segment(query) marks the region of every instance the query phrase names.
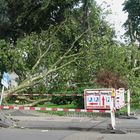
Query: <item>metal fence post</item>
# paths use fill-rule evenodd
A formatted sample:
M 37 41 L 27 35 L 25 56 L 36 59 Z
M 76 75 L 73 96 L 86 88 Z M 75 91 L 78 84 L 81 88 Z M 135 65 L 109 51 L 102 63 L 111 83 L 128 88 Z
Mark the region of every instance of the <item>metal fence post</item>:
M 0 98 L 0 107 L 2 105 L 2 101 L 4 92 L 4 86 L 2 86 L 2 90 Z

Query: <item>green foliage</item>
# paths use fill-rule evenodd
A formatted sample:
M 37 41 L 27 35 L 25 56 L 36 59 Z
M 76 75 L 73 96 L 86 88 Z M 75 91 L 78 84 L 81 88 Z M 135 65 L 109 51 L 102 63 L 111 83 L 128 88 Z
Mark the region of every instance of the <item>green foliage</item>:
M 128 18 L 126 22 L 125 23 L 126 31 L 127 35 L 129 35 L 132 42 L 136 41 L 136 40 L 140 42 L 140 21 L 139 16 L 140 18 L 140 11 L 139 13 L 140 9 L 140 1 L 138 0 L 126 0 L 124 4 L 124 12 L 125 10 L 128 14 Z
M 29 72 L 36 63 L 41 56 L 42 55 L 46 52 L 47 53 L 44 56 L 40 63 L 40 66 L 38 67 L 48 66 L 55 61 L 56 61 L 56 56 L 58 59 L 58 54 L 56 53 L 59 52 L 59 45 L 61 42 L 58 41 L 58 39 L 52 36 L 50 38 L 49 31 L 42 31 L 42 33 L 40 34 L 33 33 L 29 36 L 26 36 L 25 38 L 17 40 L 17 44 L 16 47 L 20 49 L 20 50 L 23 55 L 23 59 L 26 67 L 26 71 L 24 72 Z M 48 52 L 45 51 L 47 50 L 50 52 Z M 52 33 L 53 35 L 53 31 L 51 31 Z M 55 42 L 52 41 L 55 40 Z M 43 60 L 46 59 L 46 61 Z M 48 56 L 50 55 L 51 57 Z M 39 72 L 39 67 L 38 70 Z M 56 51 L 57 49 L 57 52 Z
M 4 40 L 0 40 L 0 69 L 2 74 L 3 72 L 4 71 L 11 72 L 15 70 L 23 64 L 22 61 L 22 54 L 19 52 L 21 51 L 16 48 L 14 48 L 12 44 L 6 43 L 6 41 Z
M 79 0 L 73 0 L 69 1 L 65 0 L 61 1 L 49 0 L 33 0 L 35 1 L 29 0 L 4 0 L 6 1 L 1 0 L 0 3 L 0 8 L 1 20 L 2 20 L 0 37 L 6 39 L 4 38 L 12 39 L 14 42 L 15 43 L 17 39 L 18 38 L 26 33 L 26 34 L 30 34 L 32 32 L 36 32 L 38 33 L 42 31 L 43 30 L 47 30 L 50 26 L 51 25 L 57 25 L 66 19 L 65 14 L 71 12 L 71 8 L 72 10 L 77 3 L 78 5 Z M 9 26 L 5 26 L 5 22 L 7 25 Z
M 140 75 L 140 53 L 137 47 L 133 45 L 127 46 L 114 41 L 115 34 L 113 29 L 109 26 L 107 22 L 103 20 L 101 15 L 102 13 L 101 9 L 96 4 L 94 0 L 65 0 L 61 1 L 49 0 L 48 1 L 44 0 L 28 0 L 5 0 L 7 1 L 0 0 L 0 30 L 1 28 L 0 37 L 4 39 L 0 41 L 0 69 L 2 74 L 5 71 L 10 72 L 14 71 L 19 75 L 20 83 L 19 87 L 11 92 L 16 92 L 22 89 L 26 92 L 43 93 L 78 93 L 83 94 L 84 89 L 89 88 L 96 88 L 104 86 L 109 87 L 116 87 L 125 86 L 131 89 L 133 102 L 139 98 L 139 92 L 140 88 L 139 84 L 140 80 L 139 73 Z M 51 102 L 58 104 L 73 104 L 79 108 L 83 108 L 83 97 L 53 97 Z M 139 30 L 138 13 L 135 17 L 130 16 L 133 22 L 133 35 L 136 31 L 139 36 Z M 125 2 L 125 9 L 131 15 L 134 9 L 130 4 L 131 3 L 138 7 L 130 0 Z M 102 82 L 96 82 L 103 77 L 103 78 L 107 85 L 102 84 Z M 135 12 L 139 12 L 135 8 Z M 33 98 L 36 100 L 41 98 Z M 110 80 L 112 84 L 109 84 Z M 138 102 L 137 106 L 139 106 Z

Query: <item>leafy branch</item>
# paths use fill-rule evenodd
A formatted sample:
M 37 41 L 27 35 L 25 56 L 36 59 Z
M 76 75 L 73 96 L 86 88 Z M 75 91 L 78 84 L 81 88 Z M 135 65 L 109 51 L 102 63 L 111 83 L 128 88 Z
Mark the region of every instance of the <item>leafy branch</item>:
M 40 82 L 40 80 L 44 78 L 45 77 L 46 77 L 52 73 L 64 68 L 65 67 L 69 65 L 77 60 L 81 54 L 82 53 L 73 54 L 69 54 L 72 49 L 77 41 L 83 36 L 85 32 L 81 34 L 75 39 L 75 40 L 72 44 L 70 48 L 71 49 L 67 49 L 69 50 L 65 52 L 63 56 L 59 56 L 61 57 L 48 69 L 46 69 L 41 72 L 37 72 L 34 74 L 29 76 L 24 80 L 21 82 L 19 86 L 12 88 L 6 91 L 7 94 L 3 97 L 5 98 L 12 93 L 17 93 L 23 91 L 28 88 L 35 85 L 36 84 Z M 38 66 L 43 58 L 49 50 L 53 45 L 55 43 L 51 44 L 45 52 L 41 55 L 36 63 L 33 67 L 31 71 L 35 71 L 35 70 Z M 72 60 L 68 60 L 71 58 L 72 58 Z M 65 60 L 67 59 L 67 61 L 63 61 Z

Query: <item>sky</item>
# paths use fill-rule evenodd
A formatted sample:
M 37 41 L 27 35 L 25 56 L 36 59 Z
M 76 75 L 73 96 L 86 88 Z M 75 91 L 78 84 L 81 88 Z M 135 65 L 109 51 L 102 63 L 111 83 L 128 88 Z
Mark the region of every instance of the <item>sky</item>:
M 97 4 L 99 5 L 106 10 L 111 10 L 112 13 L 108 15 L 106 19 L 115 29 L 117 37 L 117 41 L 118 40 L 122 42 L 124 42 L 123 38 L 122 40 L 121 37 L 125 32 L 125 30 L 122 26 L 126 20 L 127 18 L 127 13 L 124 13 L 124 11 L 122 11 L 123 7 L 122 3 L 123 4 L 125 0 L 96 0 Z

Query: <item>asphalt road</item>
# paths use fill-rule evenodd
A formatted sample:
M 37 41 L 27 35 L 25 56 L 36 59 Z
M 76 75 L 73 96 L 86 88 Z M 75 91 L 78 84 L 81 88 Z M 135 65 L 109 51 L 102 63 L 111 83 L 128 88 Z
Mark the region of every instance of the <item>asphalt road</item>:
M 6 129 L 2 128 L 1 130 L 0 128 L 0 139 L 3 140 L 119 140 L 130 140 L 134 139 L 135 140 L 139 140 L 140 138 L 140 134 L 133 133 L 123 134 L 103 134 L 96 132 L 89 132 L 81 131 L 83 132 L 78 131 L 62 130 L 40 130 L 22 129 Z
M 68 117 L 60 116 L 62 117 L 54 116 L 39 116 L 30 112 L 14 111 L 15 112 L 9 111 L 11 112 L 4 111 L 2 112 L 1 113 L 1 118 L 6 122 L 12 123 L 13 122 L 8 120 L 11 118 L 15 120 L 16 127 L 12 128 L 13 127 L 7 128 L 1 128 L 0 131 L 0 139 L 3 140 L 33 140 L 39 140 L 37 139 L 44 140 L 75 140 L 113 140 L 118 140 L 118 138 L 121 140 L 128 140 L 133 139 L 135 140 L 140 139 L 140 115 L 136 115 L 137 119 L 124 119 L 116 118 L 116 130 L 114 135 L 114 131 L 108 130 L 107 128 L 110 123 L 110 117 L 79 117 Z M 6 118 L 3 116 L 7 116 Z M 122 133 L 125 132 L 127 133 Z
M 94 118 L 70 117 L 33 117 L 25 117 L 21 116 L 16 117 L 15 115 L 14 119 L 19 120 L 16 125 L 22 128 L 34 129 L 38 129 L 57 130 L 69 130 L 86 131 L 90 131 L 101 132 L 108 129 L 111 122 L 110 118 L 108 117 L 98 117 Z M 137 115 L 137 119 L 124 119 L 116 118 L 116 129 L 121 131 L 119 132 L 117 130 L 117 133 L 125 133 L 123 132 L 134 133 L 140 133 L 140 117 L 138 116 Z

